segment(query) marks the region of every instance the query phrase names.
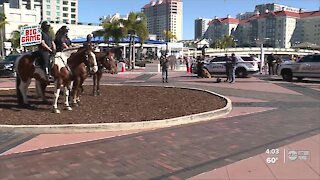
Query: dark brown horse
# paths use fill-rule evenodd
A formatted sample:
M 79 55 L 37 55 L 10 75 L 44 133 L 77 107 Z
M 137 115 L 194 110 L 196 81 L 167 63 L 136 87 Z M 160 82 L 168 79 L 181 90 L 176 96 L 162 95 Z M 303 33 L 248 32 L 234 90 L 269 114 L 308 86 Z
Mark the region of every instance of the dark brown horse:
M 89 73 L 91 74 L 95 74 L 98 70 L 98 66 L 96 58 L 96 56 L 93 52 L 93 48 L 90 46 L 86 47 L 87 49 L 86 56 L 91 58 L 93 65 L 94 66 L 87 64 L 90 62 L 78 64 L 74 59 L 76 59 L 80 58 L 81 54 L 73 54 L 68 61 L 69 66 L 70 66 L 73 71 L 73 76 L 72 95 L 72 102 L 73 106 L 78 106 L 80 103 L 80 94 L 82 89 L 82 85 L 86 78 L 88 77 Z M 81 51 L 81 50 L 82 49 L 78 50 Z
M 27 96 L 28 88 L 31 82 L 32 78 L 35 78 L 36 82 L 36 90 L 38 97 L 41 97 L 43 101 L 47 101 L 45 97 L 45 89 L 46 87 L 49 83 L 46 76 L 44 71 L 40 67 L 35 65 L 35 61 L 39 58 L 41 58 L 41 56 L 37 51 L 35 52 L 22 54 L 15 62 L 15 69 L 17 73 L 16 82 L 16 90 L 17 94 L 18 102 L 21 105 L 27 106 L 29 105 Z
M 103 68 L 106 68 L 111 74 L 115 74 L 117 73 L 117 69 L 116 62 L 114 58 L 114 50 L 111 50 L 107 52 L 99 52 L 95 53 L 98 65 L 98 70 L 97 72 L 93 74 L 93 89 L 92 94 L 95 96 L 100 95 L 100 89 L 99 91 L 100 82 L 103 72 Z
M 52 74 L 55 80 L 54 85 L 55 85 L 53 107 L 53 112 L 56 113 L 60 113 L 60 112 L 57 106 L 57 102 L 59 97 L 61 87 L 64 87 L 65 97 L 65 102 L 66 110 L 73 110 L 69 105 L 69 93 L 71 81 L 74 81 L 72 90 L 73 102 L 76 102 L 77 96 L 79 89 L 79 85 L 83 78 L 83 81 L 87 75 L 86 65 L 87 66 L 94 70 L 93 71 L 97 72 L 97 65 L 95 57 L 91 49 L 84 48 L 80 48 L 76 53 L 75 50 L 66 50 L 62 52 L 58 52 L 56 55 L 54 65 L 52 69 Z

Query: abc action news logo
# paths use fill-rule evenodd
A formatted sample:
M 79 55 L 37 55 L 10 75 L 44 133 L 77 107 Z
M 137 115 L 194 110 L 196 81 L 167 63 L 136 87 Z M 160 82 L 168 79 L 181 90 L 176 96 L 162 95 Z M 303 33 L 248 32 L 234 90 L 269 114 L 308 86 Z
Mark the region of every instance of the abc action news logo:
M 23 26 L 25 27 L 21 27 L 20 36 L 20 45 L 23 46 L 30 46 L 40 44 L 42 39 L 40 26 Z

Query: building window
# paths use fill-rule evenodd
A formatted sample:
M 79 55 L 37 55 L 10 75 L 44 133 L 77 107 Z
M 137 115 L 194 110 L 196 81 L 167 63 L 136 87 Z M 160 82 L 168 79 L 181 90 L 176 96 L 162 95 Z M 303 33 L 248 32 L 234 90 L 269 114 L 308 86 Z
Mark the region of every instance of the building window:
M 76 24 L 76 22 L 77 21 L 73 20 L 72 19 L 71 24 Z
M 71 2 L 71 6 L 76 6 L 76 3 L 75 2 Z
M 60 10 L 60 6 L 56 6 L 56 9 L 59 10 Z
M 68 7 L 63 7 L 63 11 L 68 11 Z
M 60 0 L 56 0 L 56 3 L 59 4 L 60 4 Z
M 50 16 L 51 15 L 50 11 L 46 11 L 46 15 Z
M 49 5 L 46 6 L 48 10 L 49 9 L 52 7 Z
M 75 12 L 77 10 L 75 8 L 71 8 L 71 12 Z
M 68 23 L 68 20 L 67 19 L 63 19 L 63 23 Z
M 68 1 L 63 1 L 63 5 L 68 5 Z
M 77 15 L 73 14 L 72 13 L 71 18 L 76 18 L 76 16 Z
M 56 12 L 56 16 L 60 16 L 60 12 Z
M 50 0 L 46 0 L 47 3 L 50 3 Z
M 67 13 L 63 13 L 63 17 L 68 17 L 68 14 Z

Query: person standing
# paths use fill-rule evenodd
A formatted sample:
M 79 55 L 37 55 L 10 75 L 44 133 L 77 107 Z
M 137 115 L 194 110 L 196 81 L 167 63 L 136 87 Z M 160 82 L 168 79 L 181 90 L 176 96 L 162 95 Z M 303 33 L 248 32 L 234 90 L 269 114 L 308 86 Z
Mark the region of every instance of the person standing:
M 40 53 L 42 57 L 42 60 L 39 64 L 42 70 L 43 69 L 46 74 L 48 79 L 52 78 L 51 77 L 50 74 L 51 70 L 50 65 L 50 55 L 55 53 L 56 49 L 56 47 L 54 41 L 53 42 L 52 38 L 49 33 L 50 25 L 48 21 L 44 21 L 41 23 L 41 27 L 42 33 L 41 31 L 42 37 L 41 44 L 39 44 L 38 48 Z
M 231 66 L 231 59 L 226 55 L 228 54 L 225 54 L 225 58 L 226 64 L 225 62 L 226 74 L 227 78 L 226 79 L 224 82 L 226 82 L 230 81 L 231 77 L 230 79 L 230 73 L 229 73 Z
M 273 54 L 272 52 L 272 54 L 268 56 L 267 60 L 268 66 L 269 75 L 274 75 L 274 61 L 276 60 Z
M 162 69 L 162 80 L 163 84 L 164 82 L 168 83 L 168 75 L 169 61 L 167 57 L 166 56 L 162 56 L 160 60 L 160 64 Z
M 231 63 L 229 71 L 230 78 L 229 76 L 230 80 L 229 78 L 229 83 L 234 83 L 235 81 L 235 73 L 237 62 L 237 58 L 236 58 L 234 53 L 232 53 L 231 59 Z

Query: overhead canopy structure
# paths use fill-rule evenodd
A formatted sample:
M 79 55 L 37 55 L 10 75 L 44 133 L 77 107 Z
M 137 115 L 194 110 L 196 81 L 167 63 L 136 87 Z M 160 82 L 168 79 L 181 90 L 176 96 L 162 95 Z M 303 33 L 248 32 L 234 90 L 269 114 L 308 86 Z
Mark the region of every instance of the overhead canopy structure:
M 92 39 L 91 41 L 95 43 L 105 43 L 103 42 L 115 43 L 113 38 L 111 37 L 109 37 L 108 41 L 105 41 L 105 38 L 102 36 L 98 36 L 93 38 Z M 146 44 L 166 44 L 166 42 L 155 40 L 149 39 L 144 42 Z M 71 43 L 82 43 L 86 41 L 86 38 L 79 38 L 77 39 L 70 40 L 73 42 Z M 130 37 L 124 37 L 123 39 L 122 37 L 118 43 L 130 43 Z M 139 37 L 134 37 L 134 41 L 137 43 L 139 43 L 141 42 Z
M 320 46 L 319 45 L 308 42 L 304 42 L 299 44 L 298 43 L 295 47 L 294 45 L 294 48 L 301 48 L 316 49 L 320 49 Z

